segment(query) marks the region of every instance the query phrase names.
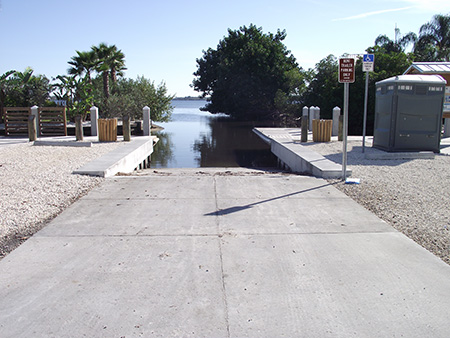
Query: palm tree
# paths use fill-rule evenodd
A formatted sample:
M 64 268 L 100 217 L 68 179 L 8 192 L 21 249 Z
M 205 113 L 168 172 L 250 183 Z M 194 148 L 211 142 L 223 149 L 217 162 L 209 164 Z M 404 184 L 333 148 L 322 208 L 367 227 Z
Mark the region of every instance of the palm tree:
M 397 53 L 404 52 L 406 46 L 417 41 L 417 37 L 415 33 L 410 32 L 403 36 L 401 36 L 399 28 L 395 28 L 395 41 L 392 41 L 388 36 L 384 35 L 379 35 L 375 41 L 375 45 L 382 47 L 387 53 L 393 52 Z
M 450 15 L 444 15 L 438 14 L 433 17 L 431 21 L 421 26 L 419 33 L 419 39 L 415 45 L 414 52 L 421 61 L 450 61 Z
M 96 69 L 99 73 L 102 73 L 103 81 L 104 94 L 107 99 L 110 95 L 109 82 L 110 75 L 113 83 L 117 82 L 117 75 L 123 75 L 122 71 L 126 69 L 125 66 L 124 56 L 123 52 L 114 45 L 109 46 L 104 43 L 100 43 L 99 46 L 92 46 L 92 50 L 95 54 L 98 60 L 98 63 Z
M 117 50 L 117 46 L 113 46 L 114 48 L 113 52 L 110 57 L 109 59 L 109 63 L 111 68 L 111 79 L 113 83 L 117 83 L 117 75 L 122 76 L 124 75 L 123 71 L 127 69 L 125 66 L 125 57 L 124 53 L 120 50 Z
M 70 75 L 82 77 L 83 75 L 87 78 L 89 83 L 91 83 L 91 72 L 94 70 L 98 63 L 97 55 L 92 51 L 84 52 L 76 51 L 77 55 L 72 57 L 68 62 L 72 67 L 67 70 Z
M 76 81 L 74 76 L 59 75 L 55 78 L 52 79 L 55 81 L 60 81 L 58 82 L 57 82 L 52 85 L 53 93 L 58 100 L 66 100 L 68 105 L 69 103 L 73 101 Z
M 23 87 L 25 85 L 29 82 L 31 78 L 34 71 L 32 68 L 28 67 L 27 67 L 24 72 L 21 72 L 17 71 L 14 73 L 14 77 L 17 81 L 18 79 L 18 85 Z

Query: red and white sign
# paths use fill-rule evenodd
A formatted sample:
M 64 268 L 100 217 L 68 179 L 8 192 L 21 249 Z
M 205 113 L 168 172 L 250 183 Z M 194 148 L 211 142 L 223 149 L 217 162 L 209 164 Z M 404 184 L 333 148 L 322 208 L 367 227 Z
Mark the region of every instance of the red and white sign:
M 355 81 L 355 59 L 351 58 L 340 58 L 339 61 L 339 83 L 354 83 Z

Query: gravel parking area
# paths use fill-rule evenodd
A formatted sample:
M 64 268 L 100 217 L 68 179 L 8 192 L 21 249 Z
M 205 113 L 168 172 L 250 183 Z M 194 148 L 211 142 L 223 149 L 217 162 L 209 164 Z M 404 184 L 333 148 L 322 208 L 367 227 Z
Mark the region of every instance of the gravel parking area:
M 73 170 L 123 144 L 121 141 L 115 143 L 94 143 L 92 147 L 34 146 L 30 143 L 21 143 L 4 145 L 0 145 L 0 189 L 1 193 L 0 214 L 0 258 L 11 251 L 30 236 L 39 230 L 48 222 L 77 199 L 85 194 L 103 180 L 102 178 L 71 174 Z
M 349 141 L 348 150 L 348 167 L 352 169 L 352 178 L 359 178 L 362 182 L 358 185 L 352 184 L 345 184 L 338 180 L 332 181 L 337 188 L 371 211 L 416 242 L 442 259 L 450 265 L 450 156 L 437 154 L 434 159 L 392 160 L 367 160 L 362 152 L 361 141 Z M 329 143 L 310 143 L 306 145 L 310 149 L 337 163 L 342 163 L 342 142 L 331 142 Z M 366 147 L 366 152 L 373 149 Z

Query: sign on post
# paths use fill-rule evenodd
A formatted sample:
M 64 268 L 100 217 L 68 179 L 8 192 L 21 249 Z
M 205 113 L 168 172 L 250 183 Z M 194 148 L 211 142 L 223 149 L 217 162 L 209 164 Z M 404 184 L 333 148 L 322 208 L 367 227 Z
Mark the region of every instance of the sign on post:
M 366 72 L 373 72 L 374 70 L 374 54 L 364 54 L 363 59 L 363 71 Z
M 355 62 L 354 58 L 340 58 L 339 61 L 339 83 L 354 83 L 355 81 Z
M 355 82 L 355 58 L 339 58 L 339 83 L 344 83 L 344 101 L 343 124 L 343 148 L 342 171 L 342 178 L 345 182 L 346 178 L 347 154 L 347 145 L 348 123 L 348 117 L 349 95 L 349 84 Z
M 369 72 L 373 72 L 374 70 L 374 54 L 364 54 L 363 57 L 363 71 L 366 72 L 365 93 L 364 109 L 363 130 L 363 136 L 362 151 L 364 154 L 365 150 L 365 144 L 367 113 L 368 89 L 369 81 Z

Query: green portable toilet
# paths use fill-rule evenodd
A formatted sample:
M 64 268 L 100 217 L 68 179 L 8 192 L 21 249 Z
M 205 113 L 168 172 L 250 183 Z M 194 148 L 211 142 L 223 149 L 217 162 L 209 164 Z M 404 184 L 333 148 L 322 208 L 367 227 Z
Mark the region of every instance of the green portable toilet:
M 373 147 L 391 152 L 404 151 L 432 151 L 438 153 L 440 149 L 440 144 L 443 108 L 446 81 L 440 75 L 400 75 L 376 82 L 376 94 L 375 117 Z

